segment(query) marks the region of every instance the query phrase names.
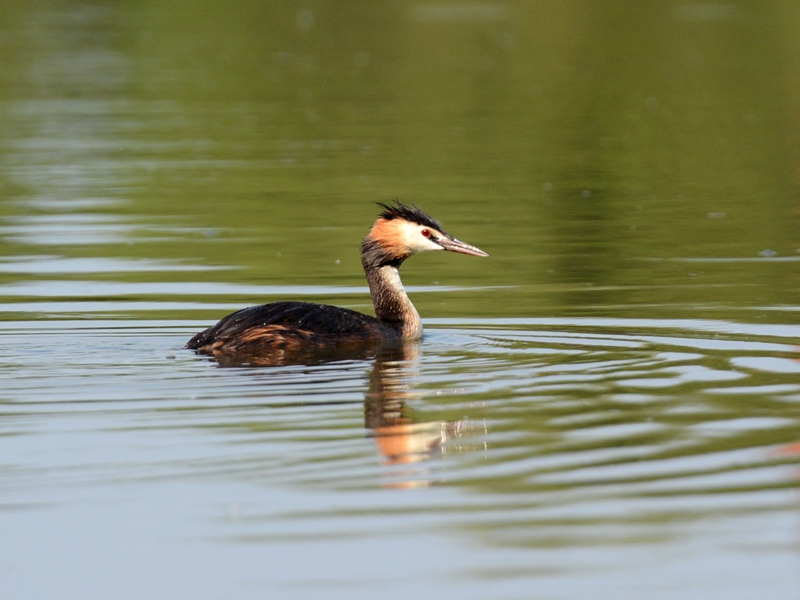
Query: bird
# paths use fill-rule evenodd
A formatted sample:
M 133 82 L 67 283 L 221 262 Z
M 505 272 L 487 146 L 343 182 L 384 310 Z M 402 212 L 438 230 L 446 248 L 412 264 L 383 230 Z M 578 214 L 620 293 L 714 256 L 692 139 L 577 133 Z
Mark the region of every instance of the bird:
M 292 354 L 325 351 L 345 346 L 357 347 L 373 344 L 399 343 L 422 338 L 423 328 L 419 314 L 406 293 L 400 278 L 399 269 L 404 261 L 415 254 L 441 250 L 485 258 L 487 253 L 446 233 L 439 223 L 415 205 L 407 205 L 396 199 L 394 204 L 377 203 L 382 210 L 361 245 L 361 261 L 368 283 L 376 317 L 345 308 L 305 302 L 281 301 L 242 309 L 223 318 L 216 324 L 192 337 L 185 347 L 203 353 L 217 355 L 285 356 Z

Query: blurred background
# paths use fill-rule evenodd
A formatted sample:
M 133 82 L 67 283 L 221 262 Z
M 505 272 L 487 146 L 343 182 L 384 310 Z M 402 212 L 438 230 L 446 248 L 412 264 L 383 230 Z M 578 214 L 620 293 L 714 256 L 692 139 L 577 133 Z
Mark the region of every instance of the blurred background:
M 195 301 L 226 295 L 233 305 L 255 296 L 213 284 L 330 285 L 364 287 L 357 246 L 377 213 L 374 201 L 413 201 L 440 220 L 449 232 L 488 251 L 492 259 L 480 261 L 447 255 L 412 261 L 403 269 L 407 285 L 514 286 L 415 299 L 423 316 L 527 316 L 559 314 L 671 315 L 700 308 L 708 316 L 751 319 L 740 311 L 798 303 L 798 107 L 800 103 L 800 10 L 794 2 L 689 3 L 685 2 L 330 2 L 50 2 L 0 3 L 0 165 L 2 282 L 8 295 L 21 300 L 40 289 L 18 283 L 46 279 L 51 294 L 69 280 L 200 282 L 189 291 Z M 163 304 L 146 307 L 155 316 L 176 316 Z M 178 292 L 150 289 L 155 304 Z M 94 297 L 119 299 L 116 287 Z
M 474 598 L 798 598 L 800 264 L 800 3 L 787 0 L 712 2 L 665 0 L 414 1 L 0 0 L 0 539 L 0 579 L 4 598 L 262 598 L 445 597 Z M 236 308 L 279 299 L 308 299 L 371 311 L 358 247 L 385 201 L 415 202 L 457 237 L 490 253 L 485 260 L 441 252 L 414 258 L 403 266 L 403 279 L 426 325 L 426 339 L 398 356 L 276 368 L 224 368 L 181 347 L 194 334 Z

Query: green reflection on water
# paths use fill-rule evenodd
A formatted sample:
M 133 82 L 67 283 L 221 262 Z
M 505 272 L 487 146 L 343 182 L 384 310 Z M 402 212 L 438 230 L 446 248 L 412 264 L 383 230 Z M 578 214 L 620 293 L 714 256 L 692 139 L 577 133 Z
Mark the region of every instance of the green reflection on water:
M 418 202 L 457 236 L 489 251 L 489 261 L 439 255 L 412 261 L 403 269 L 408 285 L 518 285 L 508 290 L 416 296 L 423 316 L 515 316 L 565 313 L 668 316 L 702 307 L 706 318 L 795 320 L 794 313 L 731 311 L 797 303 L 798 213 L 796 182 L 797 26 L 800 12 L 792 2 L 711 5 L 675 3 L 507 3 L 423 5 L 416 3 L 196 3 L 189 12 L 181 2 L 131 3 L 5 4 L 0 9 L 4 63 L 0 75 L 0 178 L 5 226 L 27 226 L 33 237 L 6 231 L 2 254 L 165 259 L 235 268 L 208 272 L 109 272 L 91 275 L 92 279 L 194 281 L 283 284 L 362 285 L 357 245 L 377 212 L 371 202 L 398 197 Z M 76 224 L 57 220 L 62 215 L 106 216 L 110 222 L 54 244 L 40 228 L 43 216 L 57 215 L 53 226 L 68 230 Z M 49 277 L 5 273 L 0 282 Z M 95 198 L 117 201 L 94 206 L 68 203 Z
M 434 528 L 485 533 L 495 544 L 538 546 L 663 540 L 675 534 L 672 524 L 732 515 L 703 547 L 679 542 L 667 549 L 675 556 L 724 562 L 720 547 L 748 544 L 749 552 L 724 574 L 760 553 L 764 584 L 792 586 L 770 560 L 763 524 L 790 533 L 796 508 L 793 491 L 798 434 L 796 375 L 735 364 L 743 357 L 796 359 L 787 349 L 706 350 L 702 342 L 726 337 L 696 321 L 666 338 L 654 323 L 670 318 L 791 323 L 798 316 L 797 118 L 800 8 L 793 2 L 717 4 L 676 2 L 474 3 L 50 2 L 0 3 L 0 290 L 2 303 L 29 303 L 33 316 L 61 317 L 36 308 L 47 300 L 108 302 L 112 317 L 161 319 L 158 323 L 84 336 L 59 323 L 35 329 L 29 314 L 0 311 L 0 318 L 22 321 L 4 345 L 7 440 L 20 442 L 6 456 L 5 488 L 40 502 L 60 497 L 39 484 L 81 489 L 74 507 L 83 506 L 85 482 L 221 478 L 227 499 L 231 480 L 265 483 L 251 498 L 260 507 L 278 486 L 373 489 L 381 471 L 363 428 L 421 436 L 425 450 L 447 427 L 466 418 L 476 423 L 475 439 L 452 437 L 460 458 L 430 463 L 471 494 L 416 503 L 363 494 L 360 506 L 319 493 L 309 507 L 289 502 L 266 516 L 265 540 L 320 538 L 318 515 L 335 517 L 330 528 L 343 539 L 354 527 L 373 533 L 368 515 L 420 514 L 424 519 L 395 522 L 386 538 L 431 530 L 428 516 L 465 515 Z M 403 267 L 407 285 L 492 288 L 412 293 L 423 317 L 477 317 L 480 341 L 442 342 L 453 330 L 430 328 L 419 376 L 410 371 L 407 398 L 393 388 L 381 413 L 375 373 L 338 373 L 338 385 L 299 372 L 281 382 L 279 372 L 213 370 L 188 352 L 165 358 L 164 320 L 195 318 L 210 323 L 230 309 L 262 300 L 256 293 L 221 290 L 219 284 L 309 285 L 329 292 L 318 300 L 369 310 L 368 299 L 331 286 L 364 286 L 357 247 L 377 211 L 373 203 L 397 197 L 417 202 L 457 236 L 491 253 L 485 261 L 452 255 L 419 257 Z M 648 317 L 643 338 L 626 347 L 624 326 L 587 321 L 577 341 L 516 340 L 524 325 L 499 326 L 480 317 Z M 537 573 L 551 564 L 573 579 L 572 557 L 486 567 L 463 578 L 442 553 L 448 591 L 457 580 Z M 209 291 L 140 293 L 134 286 L 96 296 L 59 284 L 79 282 L 204 283 Z M 725 381 L 692 379 L 659 354 L 689 351 L 698 373 L 727 372 Z M 70 514 L 54 523 L 55 545 L 27 533 L 17 538 L 50 550 L 72 535 Z M 642 552 L 616 564 L 618 574 L 638 574 Z M 191 335 L 189 327 L 170 330 L 170 354 Z M 152 539 L 198 540 L 194 524 L 189 535 L 159 532 Z M 37 296 L 21 283 L 52 285 L 54 296 Z M 666 573 L 673 586 L 685 585 L 686 567 Z M 428 583 L 436 574 L 428 564 L 409 573 Z M 103 530 L 93 512 L 79 532 Z M 122 308 L 138 300 L 165 305 L 145 310 Z M 309 403 L 309 390 L 329 402 L 329 411 Z M 735 340 L 776 341 L 755 330 Z M 197 303 L 201 308 L 165 308 L 171 300 Z M 564 318 L 542 331 L 570 332 Z M 146 442 L 125 434 L 140 429 L 155 435 Z M 794 537 L 779 554 L 794 561 Z M 286 528 L 287 517 L 300 510 L 299 526 Z M 261 531 L 250 520 L 242 529 L 250 538 Z M 188 462 L 182 448 L 192 446 L 199 458 Z M 81 424 L 64 421 L 60 411 L 75 413 Z M 709 590 L 736 578 L 714 577 Z

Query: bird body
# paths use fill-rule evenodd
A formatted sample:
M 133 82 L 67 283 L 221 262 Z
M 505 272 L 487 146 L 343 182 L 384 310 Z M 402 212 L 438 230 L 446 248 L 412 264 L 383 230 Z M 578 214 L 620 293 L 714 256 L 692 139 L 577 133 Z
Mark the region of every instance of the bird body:
M 197 334 L 187 343 L 186 348 L 213 353 L 245 353 L 249 355 L 262 355 L 294 353 L 343 345 L 362 345 L 397 342 L 421 338 L 423 330 L 419 315 L 406 293 L 399 276 L 399 267 L 408 257 L 421 252 L 445 250 L 476 256 L 488 256 L 485 252 L 457 240 L 445 232 L 438 223 L 415 206 L 408 206 L 397 201 L 396 205 L 379 204 L 383 209 L 361 246 L 362 261 L 376 313 L 375 317 L 340 307 L 302 302 L 277 302 L 243 309 L 225 317 L 215 325 Z
M 224 318 L 214 326 L 198 334 L 187 344 L 187 348 L 210 350 L 221 350 L 230 352 L 264 350 L 289 350 L 295 347 L 320 346 L 342 343 L 363 343 L 378 339 L 402 339 L 402 334 L 397 329 L 370 316 L 353 310 L 327 305 L 302 302 L 283 301 L 242 309 Z

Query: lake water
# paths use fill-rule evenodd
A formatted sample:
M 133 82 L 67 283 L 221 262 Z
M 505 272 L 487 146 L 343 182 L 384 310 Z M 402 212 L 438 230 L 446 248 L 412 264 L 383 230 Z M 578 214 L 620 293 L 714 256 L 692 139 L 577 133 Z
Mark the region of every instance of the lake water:
M 718 4 L 420 3 L 116 3 L 70 2 L 4 3 L 0 9 L 0 514 L 2 598 L 433 598 L 796 598 L 800 593 L 800 195 L 797 107 L 800 103 L 800 9 L 791 2 Z M 403 266 L 404 281 L 426 325 L 425 340 L 393 351 L 302 365 L 225 365 L 182 348 L 191 336 L 237 308 L 280 299 L 310 300 L 372 311 L 357 250 L 382 201 L 415 201 L 454 235 L 489 252 L 485 260 L 442 252 L 413 258 Z

